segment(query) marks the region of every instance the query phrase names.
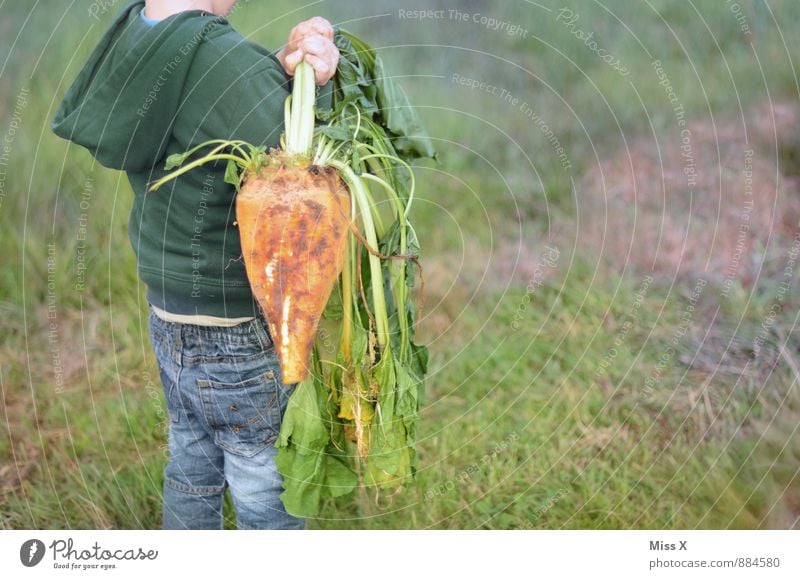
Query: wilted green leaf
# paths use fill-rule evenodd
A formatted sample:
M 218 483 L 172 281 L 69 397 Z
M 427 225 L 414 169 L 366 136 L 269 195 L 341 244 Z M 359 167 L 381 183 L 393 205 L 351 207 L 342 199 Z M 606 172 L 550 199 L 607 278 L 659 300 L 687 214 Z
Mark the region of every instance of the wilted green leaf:
M 235 186 L 238 192 L 240 183 L 240 179 L 239 175 L 238 166 L 236 162 L 232 160 L 228 160 L 224 177 L 224 181 Z

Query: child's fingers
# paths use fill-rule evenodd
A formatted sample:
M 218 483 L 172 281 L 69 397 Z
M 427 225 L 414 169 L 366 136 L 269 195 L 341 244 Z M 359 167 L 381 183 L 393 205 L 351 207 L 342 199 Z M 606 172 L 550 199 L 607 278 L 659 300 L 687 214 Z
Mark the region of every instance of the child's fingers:
M 335 68 L 338 63 L 339 55 L 339 50 L 331 41 L 318 35 L 313 35 L 302 40 L 301 47 L 304 53 L 313 55 L 325 61 L 331 68 Z
M 339 58 L 339 50 L 331 40 L 318 34 L 313 34 L 302 39 L 298 47 L 287 54 L 283 59 L 284 68 L 289 76 L 294 76 L 296 67 L 304 58 L 314 70 L 316 83 L 323 86 L 335 73 Z
M 284 61 L 284 67 L 288 75 L 293 75 L 296 67 L 301 61 L 303 58 L 304 52 L 300 49 L 298 49 L 285 56 Z
M 302 43 L 302 47 L 306 56 L 306 61 L 310 63 L 315 70 L 315 75 L 317 79 L 317 83 L 321 85 L 326 83 L 335 73 L 339 58 L 339 52 L 337 47 L 329 40 L 318 35 L 305 38 Z
M 292 36 L 298 41 L 304 37 L 314 35 L 319 35 L 332 41 L 333 39 L 333 28 L 329 21 L 321 17 L 317 16 L 298 24 L 292 31 Z
M 319 32 L 322 36 L 327 38 L 332 41 L 333 41 L 334 30 L 331 24 L 328 20 L 318 16 L 315 16 L 309 20 L 309 22 L 313 28 Z
M 284 49 L 288 54 L 298 49 L 306 38 L 313 37 L 320 37 L 332 43 L 334 34 L 333 28 L 329 21 L 320 17 L 314 17 L 310 19 L 302 22 L 295 26 L 290 33 L 289 38 Z
M 300 44 L 300 48 L 307 54 L 312 54 L 319 57 L 324 58 L 325 54 L 336 48 L 331 41 L 319 35 L 315 34 L 303 38 Z
M 312 54 L 305 54 L 305 61 L 314 69 L 316 85 L 324 85 L 333 75 L 330 65 L 321 58 Z

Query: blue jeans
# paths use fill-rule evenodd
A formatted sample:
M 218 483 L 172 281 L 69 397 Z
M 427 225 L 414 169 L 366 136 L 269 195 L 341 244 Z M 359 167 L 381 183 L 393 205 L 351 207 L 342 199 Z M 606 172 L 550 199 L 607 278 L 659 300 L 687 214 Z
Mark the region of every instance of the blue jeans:
M 277 451 L 274 445 L 294 385 L 284 386 L 273 343 L 263 317 L 231 327 L 204 326 L 163 321 L 151 311 L 149 329 L 158 362 L 170 420 L 168 440 L 170 456 L 164 475 L 162 528 L 167 529 L 221 529 L 224 492 L 229 488 L 235 509 L 238 529 L 305 529 L 305 520 L 287 514 L 279 497 L 282 490 L 282 480 L 274 461 Z

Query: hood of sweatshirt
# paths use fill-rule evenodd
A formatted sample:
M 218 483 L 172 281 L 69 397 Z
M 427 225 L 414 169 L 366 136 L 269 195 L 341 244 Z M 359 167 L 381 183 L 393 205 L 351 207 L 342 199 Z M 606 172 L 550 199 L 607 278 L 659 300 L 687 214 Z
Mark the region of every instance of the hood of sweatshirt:
M 131 172 L 149 171 L 164 155 L 183 96 L 184 83 L 195 53 L 205 36 L 228 22 L 224 19 L 200 10 L 191 10 L 174 15 L 152 26 L 143 21 L 140 14 L 145 4 L 144 0 L 132 1 L 120 11 L 89 57 L 83 68 L 67 91 L 53 118 L 52 130 L 59 136 L 87 148 L 103 166 Z

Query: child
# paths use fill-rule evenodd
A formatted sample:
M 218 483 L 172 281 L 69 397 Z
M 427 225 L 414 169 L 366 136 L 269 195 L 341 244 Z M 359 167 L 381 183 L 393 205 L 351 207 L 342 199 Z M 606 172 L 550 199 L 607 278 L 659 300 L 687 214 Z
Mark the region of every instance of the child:
M 158 362 L 170 418 L 169 441 L 170 459 L 165 471 L 162 526 L 166 529 L 221 529 L 224 492 L 230 487 L 239 529 L 305 528 L 305 521 L 287 514 L 281 502 L 282 478 L 276 469 L 274 445 L 293 385 L 284 386 L 271 336 L 249 288 L 235 222 L 234 187 L 224 182 L 225 163 L 188 173 L 157 192 L 146 192 L 147 185 L 165 174 L 164 158 L 210 139 L 236 139 L 276 148 L 283 128 L 283 108 L 295 67 L 304 58 L 312 67 L 321 88 L 318 106 L 330 107 L 330 84 L 339 59 L 330 22 L 317 17 L 295 26 L 284 49 L 274 54 L 238 35 L 226 20 L 237 0 L 139 0 L 129 2 L 118 14 L 60 104 L 52 125 L 55 134 L 86 147 L 104 166 L 125 171 L 135 195 L 128 232 L 150 307 L 149 329 Z

